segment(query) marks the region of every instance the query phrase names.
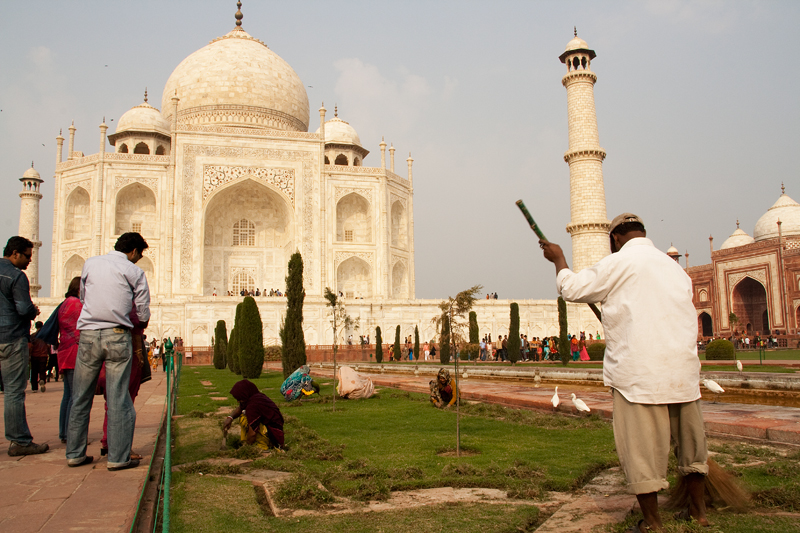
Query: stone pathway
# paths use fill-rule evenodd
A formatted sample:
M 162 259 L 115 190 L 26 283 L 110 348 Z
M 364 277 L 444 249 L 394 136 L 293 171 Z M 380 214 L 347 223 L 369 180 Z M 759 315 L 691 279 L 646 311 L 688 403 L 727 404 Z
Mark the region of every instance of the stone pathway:
M 84 467 L 68 468 L 65 457 L 65 446 L 58 438 L 59 409 L 63 391 L 62 381 L 47 383 L 47 392 L 32 394 L 29 387 L 26 399 L 27 420 L 36 443 L 49 443 L 50 451 L 40 455 L 24 457 L 11 457 L 7 456 L 8 442 L 4 440 L 0 446 L 0 531 L 17 533 L 77 531 L 105 533 L 130 530 L 135 514 L 142 487 L 148 474 L 148 469 L 164 406 L 167 376 L 162 372 L 155 372 L 151 381 L 143 384 L 135 403 L 137 418 L 133 450 L 145 457 L 138 468 L 116 472 L 107 472 L 106 457 L 100 458 L 100 443 L 104 413 L 102 397 L 95 397 L 91 415 L 88 455 L 94 455 L 94 463 Z M 0 395 L 0 410 L 4 404 L 4 395 Z

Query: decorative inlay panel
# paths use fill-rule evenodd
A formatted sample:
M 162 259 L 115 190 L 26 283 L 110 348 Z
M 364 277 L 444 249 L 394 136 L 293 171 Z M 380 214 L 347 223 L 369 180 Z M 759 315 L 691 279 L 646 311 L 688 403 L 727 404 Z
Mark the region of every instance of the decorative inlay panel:
M 248 128 L 220 125 L 194 124 L 188 123 L 179 118 L 178 129 L 180 132 L 189 133 L 196 132 L 226 134 L 241 136 L 273 138 L 283 138 L 299 140 L 307 140 L 320 141 L 320 134 L 297 131 L 272 129 L 266 126 L 252 128 Z
M 78 181 L 64 184 L 64 198 L 68 197 L 71 192 L 77 187 L 81 187 L 85 189 L 89 193 L 91 198 L 91 180 L 87 179 Z
M 76 255 L 82 257 L 85 261 L 89 256 L 89 247 L 82 247 L 80 248 L 67 250 L 63 251 L 61 264 L 64 265 L 71 256 Z
M 119 190 L 128 185 L 132 183 L 140 183 L 150 188 L 157 194 L 159 178 L 128 177 L 116 176 L 115 181 L 115 189 Z
M 355 188 L 335 187 L 335 200 L 337 203 L 343 197 L 347 195 L 352 193 L 356 193 L 362 196 L 368 200 L 371 205 L 373 203 L 372 196 L 372 189 L 366 188 Z
M 335 269 L 343 262 L 352 257 L 357 257 L 367 262 L 371 267 L 373 264 L 373 252 L 357 252 L 341 251 L 337 251 L 335 255 Z
M 392 259 L 391 264 L 393 268 L 397 262 L 401 263 L 404 267 L 408 268 L 407 267 L 407 261 L 405 257 L 396 255 L 392 255 Z
M 249 177 L 273 185 L 285 194 L 289 199 L 293 208 L 295 204 L 295 182 L 294 169 L 267 168 L 259 167 L 212 165 L 203 165 L 203 200 L 205 201 L 213 191 L 226 183 L 245 177 Z
M 750 277 L 759 282 L 764 286 L 765 290 L 767 286 L 767 280 L 766 269 L 763 268 L 758 270 L 752 270 L 744 272 L 733 273 L 728 276 L 728 287 L 731 292 L 741 280 L 746 277 Z
M 407 209 L 407 199 L 398 195 L 391 193 L 390 196 L 390 207 L 392 204 L 393 206 L 396 201 L 400 202 L 404 209 Z

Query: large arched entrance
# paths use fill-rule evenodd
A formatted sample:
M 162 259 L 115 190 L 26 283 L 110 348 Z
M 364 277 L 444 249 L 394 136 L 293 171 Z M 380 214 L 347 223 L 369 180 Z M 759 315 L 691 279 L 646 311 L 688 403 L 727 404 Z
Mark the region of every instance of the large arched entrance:
M 769 331 L 769 316 L 767 306 L 767 297 L 765 288 L 762 284 L 750 277 L 744 277 L 735 287 L 732 294 L 732 309 L 738 319 L 738 323 L 746 328 L 748 334 L 754 334 L 755 332 L 766 333 Z
M 293 230 L 293 212 L 283 197 L 279 193 L 256 181 L 247 179 L 229 186 L 213 195 L 205 210 L 204 231 L 203 295 L 211 295 L 215 287 L 218 295 L 230 290 L 237 294 L 243 288 L 251 289 L 250 285 L 267 292 L 270 288 L 285 290 L 284 285 L 289 258 L 295 249 Z
M 705 337 L 709 337 L 713 336 L 713 331 L 712 318 L 708 313 L 704 312 L 698 316 L 698 329 L 701 336 Z
M 345 297 L 349 299 L 356 298 L 370 298 L 372 295 L 372 278 L 370 265 L 363 260 L 357 257 L 351 257 L 339 265 L 337 272 L 337 290 L 343 293 Z

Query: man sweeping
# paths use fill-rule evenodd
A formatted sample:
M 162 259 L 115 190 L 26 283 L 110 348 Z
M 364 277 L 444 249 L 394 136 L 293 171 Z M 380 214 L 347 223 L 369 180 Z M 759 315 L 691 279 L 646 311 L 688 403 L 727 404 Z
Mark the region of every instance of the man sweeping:
M 661 531 L 662 524 L 658 510 L 657 492 L 669 486 L 666 477 L 671 438 L 675 443 L 679 471 L 685 478 L 690 498 L 689 512 L 679 513 L 679 518 L 694 519 L 704 526 L 708 524 L 704 500 L 705 477 L 708 473 L 706 440 L 700 404 L 699 374 L 700 364 L 696 349 L 697 319 L 692 300 L 692 281 L 677 263 L 655 247 L 647 237 L 643 222 L 637 215 L 625 213 L 614 218 L 609 231 L 611 254 L 593 266 L 576 273 L 568 268 L 563 252 L 559 245 L 539 240 L 545 258 L 556 265 L 558 293 L 568 302 L 602 303 L 602 320 L 607 344 L 603 366 L 604 384 L 611 387 L 613 399 L 613 427 L 617 451 L 631 493 L 636 495 L 644 517 L 630 532 Z

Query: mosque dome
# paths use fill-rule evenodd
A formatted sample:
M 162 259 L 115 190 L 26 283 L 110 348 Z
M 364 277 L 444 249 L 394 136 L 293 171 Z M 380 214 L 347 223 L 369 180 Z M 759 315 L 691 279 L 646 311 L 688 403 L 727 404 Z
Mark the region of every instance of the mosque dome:
M 303 83 L 292 68 L 262 42 L 238 27 L 226 35 L 215 39 L 183 60 L 171 74 L 165 86 L 162 98 L 162 108 L 165 118 L 172 115 L 171 98 L 176 95 L 180 99 L 178 109 L 188 122 L 197 124 L 234 125 L 241 127 L 262 127 L 293 131 L 308 131 L 309 115 L 308 97 Z
M 22 179 L 37 179 L 41 180 L 40 175 L 31 165 L 31 168 L 27 169 L 24 174 L 23 173 Z
M 588 44 L 584 40 L 576 36 L 567 44 L 565 51 L 567 52 L 575 50 L 584 50 L 588 49 Z
M 139 132 L 154 132 L 170 136 L 170 124 L 161 114 L 159 110 L 148 104 L 145 95 L 145 101 L 141 104 L 132 108 L 123 114 L 118 121 L 115 133 L 117 135 L 121 133 L 134 131 Z
M 355 129 L 347 122 L 340 119 L 337 116 L 332 119 L 325 122 L 325 144 L 340 144 L 362 146 L 358 135 Z M 319 133 L 319 127 L 316 132 Z
M 753 243 L 754 241 L 753 237 L 750 237 L 748 234 L 738 227 L 738 221 L 736 231 L 727 238 L 723 243 L 720 248 L 720 250 L 732 248 L 741 246 Z
M 666 251 L 667 255 L 672 256 L 679 256 L 680 254 L 680 252 L 675 247 L 671 245 L 669 249 Z
M 783 236 L 800 236 L 800 205 L 783 192 L 779 198 L 775 203 L 757 222 L 755 226 L 754 235 L 755 242 L 779 237 L 777 221 L 781 220 L 781 232 Z

